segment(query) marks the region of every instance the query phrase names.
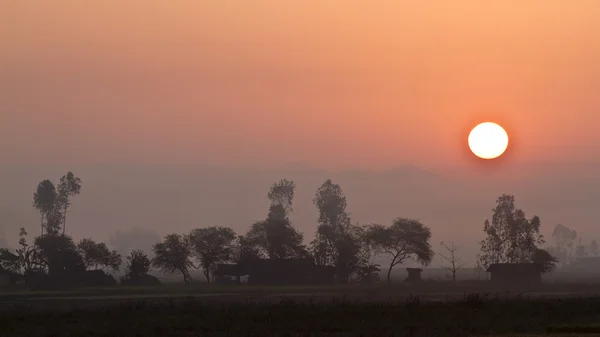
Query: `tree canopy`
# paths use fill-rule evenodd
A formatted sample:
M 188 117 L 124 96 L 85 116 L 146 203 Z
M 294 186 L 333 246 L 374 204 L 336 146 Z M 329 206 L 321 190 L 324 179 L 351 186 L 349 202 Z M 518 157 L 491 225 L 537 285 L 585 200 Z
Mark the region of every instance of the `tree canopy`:
M 303 234 L 298 231 L 292 224 L 288 216 L 292 209 L 295 185 L 293 181 L 283 179 L 273 184 L 269 191 L 268 197 L 271 202 L 266 219 L 254 223 L 244 237 L 246 243 L 254 247 L 259 250 L 261 255 L 265 255 L 269 258 L 278 258 L 282 259 L 306 257 L 310 255 L 303 243 Z
M 77 177 L 70 171 L 61 178 L 58 188 L 48 179 L 43 180 L 39 183 L 33 196 L 33 207 L 37 209 L 41 217 L 41 235 L 44 235 L 44 230 L 49 234 L 59 234 L 62 226 L 62 234 L 65 235 L 66 225 L 66 215 L 71 204 L 70 197 L 80 194 L 81 188 L 81 179 Z
M 153 266 L 161 270 L 166 274 L 181 273 L 185 283 L 191 282 L 190 269 L 195 268 L 191 260 L 192 254 L 192 250 L 188 239 L 182 235 L 173 233 L 165 236 L 163 240 L 155 244 L 153 248 L 154 254 L 155 256 L 152 262 Z
M 429 241 L 431 237 L 431 233 L 430 229 L 417 220 L 405 218 L 395 218 L 390 226 L 387 226 L 375 224 L 370 227 L 367 234 L 369 242 L 374 249 L 379 253 L 385 254 L 389 255 L 392 259 L 388 268 L 387 277 L 387 281 L 391 282 L 391 271 L 396 265 L 401 264 L 407 259 L 411 259 L 424 265 L 428 265 L 431 261 L 434 254 Z
M 110 250 L 105 243 L 98 243 L 89 238 L 84 238 L 78 243 L 77 247 L 83 259 L 86 268 L 105 269 L 111 269 L 115 271 L 119 270 L 122 263 L 121 255 L 115 250 Z
M 490 265 L 496 263 L 525 263 L 534 262 L 534 260 L 540 253 L 538 250 L 544 242 L 543 236 L 540 233 L 541 222 L 539 217 L 534 216 L 528 220 L 525 216 L 525 212 L 515 207 L 515 198 L 511 195 L 503 194 L 496 200 L 496 206 L 493 210 L 493 214 L 492 221 L 486 220 L 484 224 L 485 239 L 480 242 L 481 253 L 478 257 L 480 264 L 486 268 Z
M 126 259 L 125 275 L 127 279 L 131 279 L 140 278 L 145 275 L 150 271 L 151 262 L 147 255 L 143 251 L 139 250 L 133 250 L 130 254 Z
M 189 236 L 189 240 L 193 248 L 195 257 L 196 257 L 203 269 L 204 274 L 208 283 L 210 283 L 210 275 L 216 264 L 226 262 L 232 258 L 234 242 L 236 238 L 235 232 L 230 228 L 216 226 L 192 230 Z
M 271 205 L 279 205 L 283 208 L 283 212 L 284 216 L 288 216 L 291 211 L 293 211 L 292 205 L 296 186 L 294 182 L 286 179 L 282 179 L 279 181 L 274 183 L 271 187 L 267 195 L 269 200 L 271 201 Z
M 81 179 L 77 177 L 70 171 L 67 174 L 60 178 L 60 181 L 58 187 L 57 204 L 56 208 L 61 210 L 62 218 L 62 233 L 65 234 L 66 228 L 66 220 L 68 209 L 71 204 L 70 198 L 73 196 L 79 195 L 81 191 L 82 183 Z

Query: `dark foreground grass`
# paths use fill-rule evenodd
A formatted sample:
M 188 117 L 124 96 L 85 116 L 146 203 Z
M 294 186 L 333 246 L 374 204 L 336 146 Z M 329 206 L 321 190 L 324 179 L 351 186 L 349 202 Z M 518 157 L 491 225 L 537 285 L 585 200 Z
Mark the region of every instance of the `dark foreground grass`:
M 195 283 L 186 285 L 179 283 L 137 287 L 127 286 L 94 287 L 57 290 L 30 290 L 25 287 L 0 288 L 0 302 L 59 297 L 67 298 L 82 297 L 133 297 L 202 295 L 233 294 L 247 295 L 252 294 L 260 295 L 279 294 L 328 294 L 338 296 L 345 294 L 385 297 L 401 297 L 413 294 L 447 294 L 512 292 L 514 294 L 530 294 L 538 296 L 564 296 L 577 294 L 581 296 L 600 295 L 600 284 L 546 284 L 532 288 L 510 289 L 497 288 L 485 281 L 475 281 L 459 282 L 455 285 L 450 282 L 425 281 L 417 285 L 396 284 L 388 285 L 384 283 L 373 285 L 359 285 L 355 284 L 330 286 L 266 286 L 244 285 L 219 285 Z
M 600 298 L 562 299 L 543 299 L 531 300 L 523 299 L 499 300 L 476 294 L 465 296 L 462 301 L 430 303 L 422 303 L 416 296 L 399 303 L 378 303 L 350 302 L 334 299 L 328 303 L 298 303 L 284 298 L 276 304 L 245 301 L 236 303 L 229 303 L 194 300 L 129 301 L 114 305 L 89 309 L 80 308 L 61 312 L 40 311 L 29 308 L 17 308 L 0 315 L 0 336 L 141 336 L 145 337 L 162 336 L 436 336 L 441 336 L 522 335 L 554 331 L 563 333 L 578 332 L 599 332 L 592 324 L 600 321 Z

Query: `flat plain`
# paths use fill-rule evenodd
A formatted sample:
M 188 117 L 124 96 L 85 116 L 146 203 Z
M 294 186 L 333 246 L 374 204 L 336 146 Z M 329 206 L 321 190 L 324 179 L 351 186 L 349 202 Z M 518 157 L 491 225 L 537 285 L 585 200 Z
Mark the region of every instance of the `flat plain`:
M 493 289 L 486 286 L 462 285 L 451 286 L 431 283 L 413 287 L 400 285 L 313 287 L 257 287 L 251 286 L 165 285 L 157 287 L 137 288 L 120 287 L 83 289 L 64 291 L 5 291 L 0 293 L 0 336 L 290 336 L 501 336 L 600 336 L 600 299 L 600 287 L 593 285 L 549 285 L 536 289 Z

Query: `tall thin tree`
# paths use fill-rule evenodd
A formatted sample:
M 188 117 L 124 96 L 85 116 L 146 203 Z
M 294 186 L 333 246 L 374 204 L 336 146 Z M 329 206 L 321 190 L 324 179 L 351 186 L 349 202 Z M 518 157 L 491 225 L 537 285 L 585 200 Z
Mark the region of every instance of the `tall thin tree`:
M 73 196 L 79 195 L 81 191 L 82 183 L 80 178 L 75 176 L 70 170 L 68 173 L 61 178 L 58 187 L 58 196 L 57 200 L 60 208 L 62 212 L 62 232 L 64 236 L 66 229 L 66 218 L 68 209 L 71 204 L 70 198 Z
M 37 209 L 40 214 L 41 218 L 41 235 L 44 236 L 44 220 L 48 220 L 55 210 L 57 195 L 56 189 L 53 183 L 49 180 L 45 179 L 38 184 L 36 191 L 33 196 L 33 206 Z

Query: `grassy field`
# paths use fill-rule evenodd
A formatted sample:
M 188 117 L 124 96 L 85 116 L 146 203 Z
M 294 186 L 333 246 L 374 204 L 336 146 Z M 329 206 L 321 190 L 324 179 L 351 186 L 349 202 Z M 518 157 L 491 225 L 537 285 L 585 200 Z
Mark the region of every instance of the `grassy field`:
M 522 288 L 497 288 L 492 286 L 487 282 L 462 282 L 455 285 L 447 282 L 424 282 L 417 285 L 398 284 L 356 285 L 358 284 L 331 286 L 261 286 L 239 285 L 219 285 L 170 283 L 157 286 L 139 287 L 115 286 L 100 288 L 84 288 L 64 290 L 56 290 L 32 291 L 25 288 L 8 288 L 0 289 L 0 303 L 4 302 L 49 299 L 121 298 L 125 299 L 165 297 L 208 296 L 277 296 L 288 295 L 326 297 L 348 297 L 366 300 L 380 300 L 399 299 L 418 294 L 424 300 L 443 300 L 462 297 L 466 293 L 485 293 L 500 294 L 512 297 L 517 296 L 526 296 L 530 298 L 555 298 L 600 296 L 600 284 L 593 285 L 571 284 L 546 284 L 536 287 Z
M 426 283 L 417 286 L 399 285 L 295 286 L 279 287 L 192 285 L 173 284 L 151 287 L 129 287 L 87 288 L 65 291 L 28 291 L 24 289 L 7 289 L 0 292 L 0 336 L 245 336 L 477 336 L 481 335 L 514 336 L 568 336 L 600 336 L 600 327 L 593 325 L 600 323 L 600 286 L 564 285 L 547 285 L 533 289 L 493 289 L 486 283 L 468 284 Z
M 564 299 L 560 300 L 542 299 L 501 299 L 491 296 L 472 294 L 463 296 L 460 300 L 448 302 L 421 302 L 419 297 L 411 297 L 395 302 L 370 302 L 332 298 L 327 302 L 299 302 L 283 297 L 277 303 L 239 300 L 229 302 L 190 298 L 178 301 L 171 299 L 151 300 L 126 300 L 113 304 L 88 308 L 79 307 L 64 311 L 38 310 L 21 306 L 0 315 L 0 336 L 222 336 L 461 336 L 476 336 L 489 335 L 522 336 L 528 334 L 555 332 L 561 335 L 576 332 L 575 336 L 589 333 L 600 334 L 600 326 L 592 325 L 600 321 L 600 298 Z

